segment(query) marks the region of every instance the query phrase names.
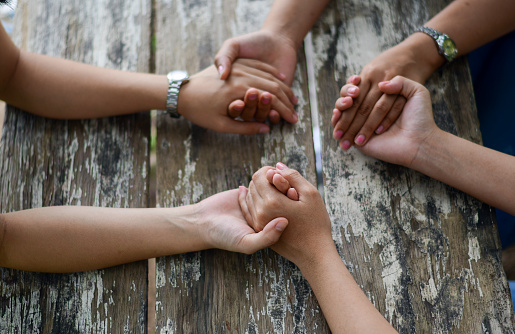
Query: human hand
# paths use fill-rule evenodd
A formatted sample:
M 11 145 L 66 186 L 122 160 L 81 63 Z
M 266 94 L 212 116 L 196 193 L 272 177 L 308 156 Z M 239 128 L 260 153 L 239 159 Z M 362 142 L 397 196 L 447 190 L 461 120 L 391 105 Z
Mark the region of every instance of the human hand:
M 359 77 L 353 76 L 347 80 L 349 84 L 359 85 L 359 91 L 352 93 L 346 85 L 341 88 L 341 98 L 336 101 L 333 117 L 333 137 L 339 141 L 342 149 L 347 150 L 354 144 L 358 146 L 364 145 L 375 134 L 380 134 L 386 131 L 395 121 L 399 116 L 406 100 L 402 96 L 390 95 L 384 95 L 377 86 L 379 82 L 390 80 L 398 74 L 421 83 L 425 82 L 430 75 L 440 65 L 434 61 L 432 53 L 436 53 L 433 41 L 423 34 L 414 34 L 398 45 L 380 54 L 364 67 Z M 347 96 L 354 98 L 354 104 L 349 108 Z M 437 62 L 442 56 L 437 55 Z M 342 113 L 342 111 L 348 108 L 350 109 Z
M 433 118 L 431 100 L 428 90 L 422 85 L 416 82 L 403 77 L 398 76 L 389 81 L 379 83 L 379 89 L 386 94 L 400 95 L 407 99 L 407 101 L 400 117 L 389 129 L 381 135 L 372 137 L 366 144 L 357 148 L 362 152 L 375 158 L 388 162 L 405 166 L 411 168 L 416 159 L 420 146 L 430 137 L 435 135 L 440 130 L 436 125 Z
M 286 169 L 288 167 L 280 162 L 276 164 L 277 168 L 272 168 L 267 170 L 266 177 L 270 184 L 273 184 L 276 188 L 278 190 L 292 200 L 299 201 L 299 196 L 295 188 L 291 187 L 289 183 L 276 169 Z
M 247 223 L 242 214 L 238 201 L 239 191 L 236 189 L 214 195 L 196 204 L 196 218 L 199 223 L 199 233 L 206 244 L 206 248 L 217 248 L 242 253 L 251 254 L 261 249 L 267 248 L 278 241 L 282 233 L 288 224 L 287 220 L 283 218 L 272 219 L 261 231 L 255 232 Z
M 254 226 L 263 226 L 266 221 L 282 216 L 288 220 L 288 229 L 284 232 L 279 241 L 270 248 L 298 265 L 301 270 L 329 252 L 336 251 L 332 237 L 330 220 L 323 201 L 317 189 L 301 176 L 298 172 L 283 165 L 277 167 L 277 173 L 286 179 L 291 186 L 298 192 L 299 201 L 292 200 L 276 189 L 267 179 L 267 173 L 273 167 L 264 167 L 254 174 L 253 179 L 248 188 L 240 187 L 239 192 L 239 201 L 244 216 L 248 222 Z
M 293 81 L 297 59 L 297 51 L 294 42 L 284 36 L 265 30 L 263 30 L 232 38 L 225 41 L 215 57 L 214 63 L 219 72 L 221 80 L 226 80 L 231 72 L 233 63 L 239 58 L 246 58 L 260 60 L 272 66 L 278 70 L 276 77 L 284 81 L 287 85 L 291 85 Z M 269 116 L 271 122 L 276 123 L 280 121 L 281 117 L 287 120 L 284 116 L 275 110 L 271 110 Z M 297 100 L 294 96 L 292 102 L 295 104 Z M 236 102 L 241 105 L 243 101 Z
M 231 76 L 225 81 L 218 80 L 216 69 L 212 66 L 192 76 L 187 84 L 181 87 L 178 100 L 178 112 L 197 125 L 220 132 L 229 132 L 243 134 L 251 134 L 269 132 L 269 127 L 265 124 L 254 122 L 243 122 L 232 119 L 227 112 L 229 103 L 244 96 L 248 89 L 253 88 L 271 93 L 271 107 L 288 117 L 288 121 L 293 122 L 297 120 L 290 99 L 293 94 L 290 88 L 273 76 L 274 70 L 271 66 L 255 60 L 242 59 L 235 62 Z

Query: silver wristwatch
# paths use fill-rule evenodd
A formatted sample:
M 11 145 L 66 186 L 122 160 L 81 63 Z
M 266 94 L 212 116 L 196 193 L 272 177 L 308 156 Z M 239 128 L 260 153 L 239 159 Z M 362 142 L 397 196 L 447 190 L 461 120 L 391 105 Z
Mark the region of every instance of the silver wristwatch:
M 424 26 L 416 28 L 415 32 L 422 32 L 428 35 L 434 39 L 436 43 L 439 53 L 449 62 L 455 59 L 458 53 L 458 50 L 454 41 L 446 34 L 440 32 L 434 29 L 427 27 Z
M 169 80 L 169 85 L 167 97 L 167 108 L 166 110 L 172 118 L 177 118 L 181 117 L 177 110 L 178 101 L 178 97 L 181 86 L 189 81 L 189 77 L 186 71 L 181 71 L 172 71 L 167 74 L 168 82 Z

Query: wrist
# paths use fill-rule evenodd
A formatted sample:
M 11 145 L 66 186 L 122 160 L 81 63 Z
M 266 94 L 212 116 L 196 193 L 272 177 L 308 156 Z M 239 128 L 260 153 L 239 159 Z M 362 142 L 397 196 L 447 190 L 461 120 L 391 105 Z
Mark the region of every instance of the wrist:
M 320 256 L 313 257 L 307 261 L 296 263 L 305 278 L 312 284 L 317 280 L 320 276 L 330 272 L 337 264 L 341 264 L 344 268 L 344 270 L 348 272 L 348 271 L 343 262 L 336 249 L 336 247 L 332 247 L 332 249 L 326 249 L 320 253 L 319 251 Z
M 407 48 L 419 66 L 419 70 L 421 83 L 425 82 L 432 74 L 434 72 L 445 63 L 444 58 L 439 54 L 438 49 L 433 38 L 422 32 L 415 32 L 399 44 Z
M 418 145 L 417 151 L 411 163 L 404 166 L 416 170 L 431 177 L 439 166 L 438 161 L 440 160 L 439 156 L 445 152 L 447 145 L 448 136 L 453 136 L 435 126 L 434 130 Z
M 304 36 L 301 36 L 296 32 L 294 28 L 288 26 L 288 24 L 284 24 L 281 22 L 274 22 L 268 23 L 268 21 L 263 24 L 263 25 L 260 31 L 271 36 L 275 38 L 279 38 L 282 42 L 291 47 L 293 50 L 298 51 L 304 39 Z

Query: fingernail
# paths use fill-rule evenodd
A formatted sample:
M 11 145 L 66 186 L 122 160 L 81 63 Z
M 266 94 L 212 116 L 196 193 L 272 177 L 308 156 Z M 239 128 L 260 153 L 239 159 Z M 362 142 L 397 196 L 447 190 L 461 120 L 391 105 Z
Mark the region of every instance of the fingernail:
M 260 127 L 259 132 L 260 133 L 267 133 L 269 132 L 269 128 L 266 126 L 262 126 L 264 127 Z
M 365 140 L 365 136 L 364 135 L 360 135 L 355 138 L 355 142 L 356 144 L 361 145 L 363 144 Z
M 384 82 L 380 82 L 380 84 L 387 85 L 391 82 L 389 81 L 382 81 Z
M 276 165 L 276 167 L 280 170 L 286 170 L 288 167 L 284 164 L 280 162 L 279 161 Z
M 276 225 L 275 227 L 277 230 L 283 232 L 287 225 L 287 222 L 285 221 L 279 221 Z
M 258 95 L 256 94 L 250 94 L 249 96 L 249 100 L 253 100 L 252 101 L 257 99 Z
M 384 128 L 381 124 L 376 130 L 376 132 L 375 130 L 376 134 L 381 134 L 383 132 Z
M 297 104 L 298 102 L 298 98 L 295 96 L 293 96 L 293 104 Z
M 270 102 L 270 98 L 266 97 L 262 99 L 262 103 L 265 104 L 269 104 Z
M 341 145 L 342 149 L 346 151 L 347 150 L 349 149 L 351 145 L 349 141 L 347 140 L 346 140 L 342 142 Z
M 348 89 L 348 93 L 353 94 L 355 94 L 357 92 L 357 88 L 356 87 L 352 87 Z
M 298 121 L 298 115 L 294 113 L 292 117 L 294 123 Z
M 339 111 L 339 110 L 335 108 L 334 110 L 333 108 L 333 115 L 337 114 Z
M 285 80 L 286 79 L 286 75 L 282 73 L 279 73 L 279 77 L 281 80 Z
M 334 137 L 337 141 L 338 140 L 343 136 L 343 131 L 339 130 L 335 132 Z
M 238 111 L 242 111 L 244 107 L 242 106 L 234 106 L 234 109 Z
M 221 64 L 218 68 L 218 71 L 220 75 L 223 73 L 224 68 Z

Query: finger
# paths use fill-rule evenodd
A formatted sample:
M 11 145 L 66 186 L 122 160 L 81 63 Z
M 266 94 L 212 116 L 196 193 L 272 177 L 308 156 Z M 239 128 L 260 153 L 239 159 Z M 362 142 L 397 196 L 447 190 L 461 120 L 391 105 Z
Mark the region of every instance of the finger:
M 348 149 L 352 146 L 351 141 L 347 140 L 345 142 L 341 140 L 343 136 L 346 132 L 351 124 L 359 108 L 367 96 L 369 94 L 364 94 L 365 92 L 369 92 L 370 87 L 370 83 L 367 81 L 361 83 L 360 94 L 358 98 L 353 101 L 353 105 L 343 113 L 338 121 L 334 127 L 333 136 L 335 139 L 340 140 L 340 144 L 344 150 Z M 339 138 L 336 138 L 338 134 Z
M 231 103 L 228 107 L 228 115 L 233 118 L 235 118 L 241 115 L 245 106 L 245 102 L 241 100 L 236 100 L 232 102 Z
M 407 100 L 406 99 L 405 97 L 398 95 L 393 106 L 392 107 L 390 112 L 388 113 L 379 126 L 375 131 L 376 134 L 380 134 L 388 130 L 393 123 L 397 120 L 401 113 Z
M 342 111 L 336 108 L 334 109 L 333 110 L 333 114 L 331 119 L 331 123 L 333 127 L 335 126 L 337 122 L 340 118 L 342 114 Z M 335 139 L 340 139 L 343 134 L 343 132 L 339 131 L 341 133 L 339 137 L 335 132 Z
M 390 111 L 396 99 L 397 95 L 393 95 L 383 94 L 377 102 L 369 115 L 362 115 L 358 113 L 357 117 L 354 119 L 353 123 L 343 138 L 351 138 L 356 145 L 362 146 L 368 141 L 385 117 Z M 361 126 L 360 123 L 364 123 Z
M 340 91 L 340 95 L 341 97 L 345 97 L 349 96 L 353 98 L 357 98 L 358 97 L 360 92 L 359 87 L 353 84 L 347 84 L 342 87 Z
M 280 80 L 283 81 L 286 79 L 286 76 L 282 73 L 275 67 L 264 62 L 248 58 L 241 58 L 237 61 L 240 63 L 250 67 L 256 68 L 260 70 L 268 73 Z
M 342 115 L 341 119 L 343 119 L 348 111 L 355 110 L 354 116 L 352 120 L 345 130 L 343 130 L 343 135 L 340 140 L 342 149 L 346 150 L 352 146 L 354 142 L 357 133 L 362 127 L 372 111 L 374 107 L 383 94 L 379 89 L 373 88 L 368 91 L 368 93 L 362 101 L 357 108 L 352 108 L 347 111 Z
M 246 187 L 240 186 L 238 190 L 238 199 L 240 206 L 241 211 L 248 225 L 252 227 L 254 225 L 253 222 L 246 200 L 246 195 L 247 197 L 248 190 Z
M 303 191 L 307 191 L 313 188 L 313 185 L 307 181 L 298 171 L 289 168 L 285 165 L 281 163 L 277 163 L 277 172 L 287 180 L 291 187 L 295 189 L 300 195 Z
M 280 122 L 281 120 L 281 118 L 279 114 L 276 110 L 271 110 L 268 117 L 269 117 L 269 119 L 272 124 L 276 124 Z
M 238 56 L 240 49 L 239 44 L 235 39 L 230 39 L 225 41 L 215 57 L 214 62 L 217 69 L 220 75 L 220 79 L 224 80 L 228 78 L 231 71 L 231 66 L 234 61 Z
M 292 90 L 283 83 L 279 83 L 276 79 L 272 78 L 272 80 L 264 78 L 258 74 L 253 74 L 258 70 L 253 69 L 249 69 L 249 72 L 244 72 L 241 66 L 237 69 L 233 69 L 233 75 L 238 75 L 244 78 L 247 83 L 252 83 L 252 86 L 246 87 L 250 89 L 251 88 L 258 89 L 260 93 L 269 92 L 272 97 L 270 105 L 271 109 L 275 110 L 282 118 L 291 123 L 297 122 L 298 116 L 295 111 L 293 105 L 286 94 Z M 272 118 L 274 121 L 278 118 Z M 247 102 L 245 99 L 245 103 L 247 106 Z M 275 113 L 272 117 L 276 117 Z
M 274 219 L 267 224 L 261 232 L 255 233 L 251 233 L 244 236 L 243 237 L 240 242 L 241 249 L 247 254 L 251 254 L 257 251 L 271 246 L 275 244 L 280 238 L 283 232 L 286 228 L 288 224 L 288 219 L 281 217 Z
M 249 88 L 246 93 L 244 100 L 245 106 L 240 116 L 243 120 L 248 121 L 252 120 L 256 111 L 258 103 L 259 92 L 258 90 L 254 88 Z
M 421 92 L 424 92 L 424 94 L 428 94 L 427 89 L 421 84 L 401 76 L 397 76 L 390 81 L 380 82 L 378 85 L 381 91 L 387 94 L 399 94 L 403 96 L 408 100 L 414 95 Z
M 353 104 L 353 100 L 352 98 L 347 96 L 348 97 L 342 97 L 338 99 L 337 100 L 335 104 L 335 108 L 340 110 L 343 111 L 349 109 Z
M 268 116 L 271 106 L 270 104 L 272 99 L 272 95 L 267 92 L 265 92 L 260 95 L 257 111 L 254 117 L 256 121 L 260 122 L 264 122 Z
M 288 181 L 281 175 L 279 174 L 275 174 L 273 177 L 272 183 L 281 193 L 286 194 L 289 189 L 290 189 L 290 185 Z
M 299 196 L 298 193 L 295 188 L 290 188 L 289 190 L 288 188 L 287 194 L 286 194 L 288 198 L 290 198 L 292 200 L 297 201 L 299 200 Z
M 347 81 L 348 84 L 359 85 L 361 81 L 361 77 L 358 75 L 354 75 L 350 77 Z
M 248 211 L 250 215 L 252 223 L 248 224 L 257 232 L 261 231 L 263 229 L 259 224 L 259 219 L 258 215 L 256 211 L 255 203 L 258 201 L 261 201 L 261 198 L 257 192 L 253 181 L 251 181 L 249 185 L 247 193 L 245 199 L 247 205 Z
M 257 122 L 246 122 L 232 119 L 229 117 L 224 117 L 223 120 L 219 121 L 218 130 L 219 132 L 234 133 L 234 134 L 251 135 L 261 133 L 266 133 L 270 131 L 270 128 L 266 124 Z
M 266 175 L 266 179 L 270 182 L 268 183 L 273 184 L 273 176 L 276 174 L 275 169 L 276 168 L 272 168 L 272 169 L 267 170 Z

